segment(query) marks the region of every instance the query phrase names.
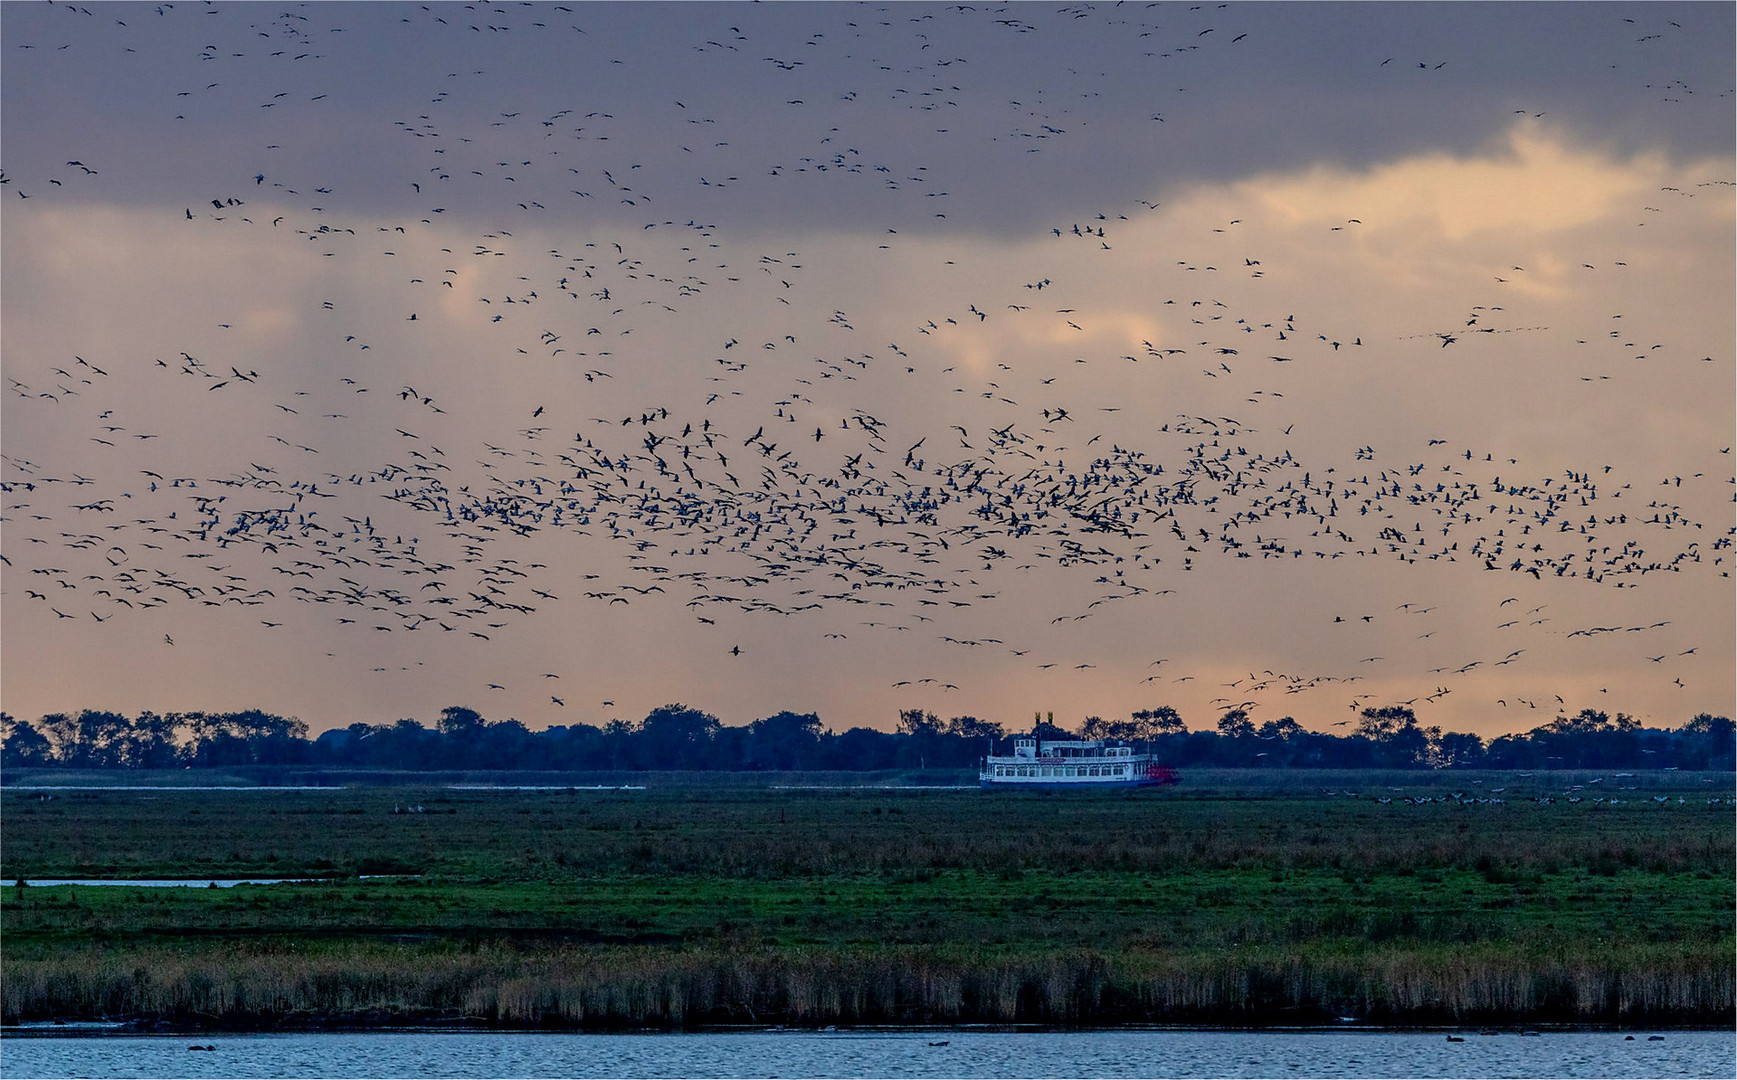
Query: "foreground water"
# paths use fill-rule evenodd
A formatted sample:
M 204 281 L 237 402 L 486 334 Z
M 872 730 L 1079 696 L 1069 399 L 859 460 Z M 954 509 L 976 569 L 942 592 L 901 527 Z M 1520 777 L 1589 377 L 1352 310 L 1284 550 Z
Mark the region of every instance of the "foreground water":
M 1548 1032 L 1536 1035 L 1467 1033 L 1458 1042 L 1441 1033 L 1134 1031 L 1055 1033 L 968 1031 L 787 1032 L 627 1035 L 467 1032 L 404 1032 L 263 1035 L 98 1036 L 46 1035 L 14 1030 L 4 1040 L 3 1069 L 6 1078 L 83 1077 L 1037 1077 L 1732 1077 L 1737 1038 L 1727 1032 L 1632 1033 Z

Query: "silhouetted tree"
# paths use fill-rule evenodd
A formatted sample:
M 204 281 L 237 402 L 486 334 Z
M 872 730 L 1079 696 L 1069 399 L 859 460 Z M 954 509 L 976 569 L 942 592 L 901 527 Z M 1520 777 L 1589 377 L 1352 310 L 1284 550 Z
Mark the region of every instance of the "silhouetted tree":
M 1306 734 L 1306 730 L 1292 717 L 1287 716 L 1277 720 L 1269 721 L 1261 725 L 1258 731 L 1260 737 L 1267 740 L 1290 740 Z
M 1496 769 L 1524 769 L 1540 767 L 1544 758 L 1541 748 L 1525 735 L 1507 734 L 1490 741 L 1485 750 L 1485 767 Z
M 607 755 L 607 767 L 611 770 L 633 767 L 633 746 L 632 741 L 635 734 L 634 726 L 629 722 L 616 718 L 609 721 L 602 730 L 602 747 Z
M 1401 728 L 1416 726 L 1415 712 L 1406 705 L 1378 707 L 1365 707 L 1359 716 L 1356 733 L 1377 742 L 1382 742 L 1390 738 Z
M 1167 705 L 1162 705 L 1155 708 L 1142 710 L 1133 713 L 1131 718 L 1138 726 L 1138 738 L 1151 739 L 1160 735 L 1183 734 L 1188 730 L 1177 710 Z
M 254 764 L 280 764 L 306 760 L 306 755 L 297 744 L 306 742 L 307 725 L 298 719 L 281 717 L 255 709 L 226 713 L 191 713 L 184 716 L 191 735 L 186 754 L 189 764 L 230 767 Z
M 642 749 L 643 758 L 653 768 L 676 769 L 705 769 L 711 767 L 712 759 L 710 753 L 713 736 L 721 725 L 716 716 L 679 704 L 669 704 L 654 710 L 641 723 L 635 741 Z
M 1682 730 L 1686 754 L 1693 763 L 1692 767 L 1730 771 L 1737 763 L 1737 729 L 1731 718 L 1702 712 L 1691 719 Z
M 46 766 L 54 763 L 52 746 L 48 738 L 29 722 L 16 720 L 8 714 L 0 712 L 0 767 L 13 768 Z
M 897 729 L 901 734 L 914 737 L 932 737 L 942 730 L 940 721 L 935 715 L 920 709 L 911 709 L 900 711 Z
M 855 727 L 823 741 L 822 762 L 829 769 L 868 771 L 890 769 L 897 765 L 899 748 L 908 741 L 900 735 L 869 728 Z
M 920 709 L 910 709 L 899 712 L 898 732 L 907 737 L 900 741 L 896 753 L 896 762 L 901 767 L 924 767 L 941 764 L 941 757 L 939 740 L 943 730 L 940 720 L 933 714 Z
M 473 734 L 485 723 L 483 716 L 475 710 L 464 706 L 448 706 L 442 710 L 438 726 L 441 733 L 448 738 Z
M 106 769 L 127 767 L 127 746 L 133 723 L 122 714 L 101 710 L 86 709 L 77 714 L 57 713 L 43 716 L 39 722 L 39 730 L 50 742 L 56 762 L 69 767 Z
M 495 770 L 539 768 L 543 765 L 536 736 L 517 720 L 510 720 L 486 724 L 481 727 L 472 752 L 473 756 L 466 764 L 466 768 Z
M 1486 755 L 1483 739 L 1474 734 L 1448 732 L 1441 735 L 1438 744 L 1439 765 L 1449 768 L 1479 768 L 1484 766 Z
M 363 764 L 364 760 L 359 745 L 368 738 L 372 731 L 369 724 L 357 722 L 345 728 L 331 729 L 321 733 L 313 743 L 313 759 L 322 764 L 338 766 Z
M 789 770 L 813 767 L 821 735 L 821 725 L 818 715 L 783 711 L 749 724 L 744 762 L 749 768 Z
M 947 723 L 946 733 L 951 736 L 968 740 L 998 740 L 1004 736 L 1004 731 L 1000 724 L 982 720 L 971 716 L 952 717 Z
M 371 738 L 370 751 L 371 762 L 377 766 L 397 770 L 419 770 L 439 767 L 445 763 L 441 735 L 426 728 L 417 719 L 399 719 L 394 725 L 377 725 Z
M 1413 768 L 1430 766 L 1436 757 L 1433 739 L 1440 737 L 1440 728 L 1423 729 L 1418 726 L 1415 714 L 1407 705 L 1364 708 L 1359 718 L 1357 735 L 1374 743 L 1377 749 L 1377 763 L 1391 768 Z
M 1537 730 L 1552 734 L 1582 734 L 1615 731 L 1633 731 L 1640 727 L 1639 722 L 1626 714 L 1618 713 L 1614 719 L 1604 712 L 1586 707 L 1573 717 L 1558 716 Z
M 297 717 L 281 717 L 255 709 L 229 715 L 229 724 L 232 730 L 246 742 L 251 761 L 256 764 L 298 764 L 308 760 L 305 752 L 307 725 Z
M 161 769 L 173 768 L 182 764 L 183 750 L 178 734 L 184 723 L 180 714 L 171 713 L 162 715 L 147 711 L 131 721 L 122 748 L 124 763 L 128 768 Z
M 1235 739 L 1255 736 L 1255 728 L 1246 711 L 1239 708 L 1233 708 L 1224 713 L 1217 722 L 1218 731 L 1223 737 Z
M 1568 767 L 1609 767 L 1632 763 L 1643 756 L 1641 727 L 1637 720 L 1620 712 L 1613 717 L 1599 710 L 1587 708 L 1572 716 L 1559 716 L 1528 734 L 1528 738 L 1538 747 L 1546 764 Z
M 545 767 L 556 770 L 579 771 L 606 768 L 610 765 L 603 733 L 599 728 L 586 724 L 552 726 L 542 733 L 539 740 L 545 749 L 543 754 Z

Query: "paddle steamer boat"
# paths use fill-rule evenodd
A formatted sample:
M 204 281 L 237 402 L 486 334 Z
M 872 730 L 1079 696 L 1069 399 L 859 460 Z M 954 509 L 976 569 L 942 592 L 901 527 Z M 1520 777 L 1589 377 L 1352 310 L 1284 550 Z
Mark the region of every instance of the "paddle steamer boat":
M 1145 786 L 1175 783 L 1180 779 L 1175 770 L 1156 761 L 1150 753 L 1136 752 L 1132 746 L 1102 739 L 1049 740 L 1032 735 L 1015 736 L 1012 755 L 986 755 L 980 774 L 980 788 L 1018 787 L 1092 788 Z

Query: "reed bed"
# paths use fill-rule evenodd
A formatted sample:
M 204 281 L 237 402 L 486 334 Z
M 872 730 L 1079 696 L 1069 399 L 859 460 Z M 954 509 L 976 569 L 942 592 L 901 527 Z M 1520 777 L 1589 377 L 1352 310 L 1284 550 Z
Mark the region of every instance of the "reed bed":
M 1402 776 L 1344 776 L 1313 791 L 1271 790 L 1239 774 L 1235 788 L 1080 794 L 755 790 L 736 785 L 627 792 L 501 792 L 360 788 L 331 792 L 0 792 L 6 843 L 3 877 L 320 877 L 319 883 L 231 889 L 0 888 L 7 956 L 0 972 L 0 1020 L 132 1018 L 242 1028 L 430 1022 L 589 1029 L 754 1024 L 990 1023 L 1059 1025 L 1320 1023 L 1347 1016 L 1390 1024 L 1732 1024 L 1734 853 L 1728 805 L 1709 801 L 1731 778 L 1664 776 L 1676 789 L 1624 791 L 1617 806 L 1530 799 L 1563 779 L 1490 775 L 1481 786 L 1508 801 L 1405 803 Z M 409 878 L 358 881 L 357 874 L 415 874 Z
M 0 978 L 0 1013 L 7 1024 L 61 1018 L 126 1018 L 182 1025 L 250 1027 L 450 1021 L 498 1026 L 592 1029 L 754 1024 L 1024 1024 L 1090 1026 L 1135 1022 L 1247 1025 L 1314 1023 L 1345 1016 L 1388 1024 L 1573 1023 L 1652 1025 L 1729 1023 L 1734 1010 L 1730 938 L 1690 950 L 1563 953 L 1548 957 L 1515 955 L 1511 950 L 1365 949 L 1347 941 L 1291 954 L 1255 950 L 1181 953 L 1076 951 L 1025 955 L 957 948 L 837 950 L 793 949 L 717 951 L 632 948 L 411 948 L 360 944 L 317 950 L 296 947 L 88 948 L 46 959 L 9 962 Z

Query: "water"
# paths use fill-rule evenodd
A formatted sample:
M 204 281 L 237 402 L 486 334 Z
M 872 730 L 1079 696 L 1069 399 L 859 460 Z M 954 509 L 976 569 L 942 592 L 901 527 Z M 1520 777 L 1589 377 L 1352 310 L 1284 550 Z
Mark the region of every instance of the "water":
M 339 791 L 348 790 L 343 786 L 327 785 L 178 785 L 122 784 L 88 785 L 62 784 L 7 784 L 7 790 L 15 791 L 64 792 L 87 791 L 219 792 L 276 792 Z
M 71 784 L 9 784 L 6 789 L 16 791 L 59 792 L 105 791 L 120 792 L 225 792 L 248 793 L 271 792 L 307 792 L 311 791 L 334 792 L 352 790 L 348 785 L 161 785 L 139 784 L 77 785 Z M 645 785 L 531 785 L 450 783 L 441 786 L 449 790 L 486 791 L 645 791 Z
M 23 884 L 30 888 L 49 888 L 58 886 L 167 888 L 171 887 L 228 888 L 244 885 L 304 884 L 341 884 L 353 879 L 345 878 L 250 878 L 240 879 L 218 878 L 156 879 L 86 879 L 26 878 L 12 880 L 13 885 Z M 421 875 L 359 875 L 353 880 L 404 880 L 413 879 Z
M 986 1077 L 1731 1077 L 1737 1041 L 1730 1032 L 1671 1032 L 1652 1042 L 1646 1033 L 1551 1032 L 1534 1037 L 1466 1034 L 1463 1042 L 1449 1042 L 1443 1033 L 1132 1031 L 1048 1033 L 969 1031 L 784 1032 L 629 1035 L 467 1032 L 399 1032 L 277 1035 L 49 1036 L 14 1028 L 4 1040 L 4 1073 L 8 1078 L 71 1077 Z
M 195 887 L 230 888 L 240 885 L 261 885 L 314 882 L 321 879 L 295 878 L 259 878 L 237 879 L 201 878 L 193 879 L 57 879 L 24 878 L 29 888 L 46 888 L 60 886 L 98 887 L 113 886 L 160 888 L 165 887 Z

